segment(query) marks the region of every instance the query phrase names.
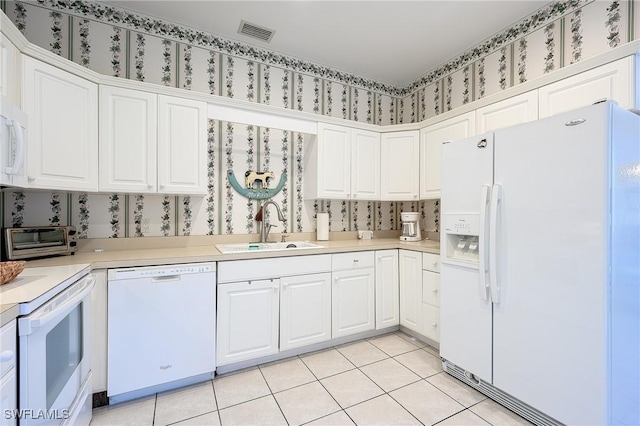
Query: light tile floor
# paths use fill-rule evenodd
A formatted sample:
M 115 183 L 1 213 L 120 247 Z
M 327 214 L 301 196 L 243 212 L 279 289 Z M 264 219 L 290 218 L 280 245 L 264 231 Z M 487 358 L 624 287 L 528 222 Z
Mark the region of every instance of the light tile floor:
M 400 331 L 312 353 L 298 356 L 217 377 L 211 381 L 112 406 L 102 407 L 93 410 L 92 425 L 272 425 L 420 425 L 528 425 L 527 421 L 443 372 L 437 350 Z

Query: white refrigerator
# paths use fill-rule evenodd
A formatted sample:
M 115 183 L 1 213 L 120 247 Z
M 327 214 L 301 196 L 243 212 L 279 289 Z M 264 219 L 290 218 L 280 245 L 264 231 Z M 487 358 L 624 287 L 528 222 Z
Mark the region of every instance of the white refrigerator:
M 567 113 L 454 142 L 445 142 L 442 147 L 441 326 L 440 353 L 447 371 L 537 424 L 640 424 L 640 118 L 609 101 Z

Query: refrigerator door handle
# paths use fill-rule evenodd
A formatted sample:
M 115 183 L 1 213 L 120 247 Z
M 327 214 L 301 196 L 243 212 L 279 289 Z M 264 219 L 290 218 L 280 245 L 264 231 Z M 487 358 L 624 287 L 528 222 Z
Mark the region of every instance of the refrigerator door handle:
M 479 289 L 481 300 L 485 301 L 489 300 L 489 284 L 487 280 L 488 263 L 487 250 L 487 209 L 489 206 L 489 194 L 490 186 L 486 185 L 481 186 L 479 218 L 480 225 L 479 232 L 479 245 L 478 249 L 479 265 Z
M 498 277 L 497 259 L 498 217 L 498 210 L 501 203 L 502 192 L 501 185 L 496 184 L 492 187 L 491 200 L 489 232 L 489 277 L 492 300 L 496 304 L 500 303 L 500 289 Z

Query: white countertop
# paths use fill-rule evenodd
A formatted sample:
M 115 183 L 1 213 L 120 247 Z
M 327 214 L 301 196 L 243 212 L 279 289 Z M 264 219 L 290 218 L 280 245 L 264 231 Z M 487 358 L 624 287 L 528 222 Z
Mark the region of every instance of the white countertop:
M 44 295 L 48 295 L 44 299 L 51 297 L 64 288 L 71 284 L 90 271 L 91 265 L 87 263 L 77 263 L 64 265 L 41 267 L 28 267 L 14 279 L 10 283 L 0 286 L 0 305 L 11 305 L 32 302 Z
M 27 270 L 33 266 L 56 266 L 82 263 L 91 265 L 92 269 L 101 269 L 131 267 L 200 262 L 220 261 L 282 257 L 372 250 L 395 249 L 404 249 L 439 254 L 440 245 L 439 241 L 427 240 L 416 242 L 403 242 L 396 238 L 375 238 L 370 240 L 347 239 L 343 240 L 319 241 L 309 241 L 315 244 L 320 244 L 322 248 L 301 249 L 293 251 L 254 251 L 241 253 L 223 254 L 216 249 L 215 244 L 199 245 L 176 247 L 117 249 L 112 250 L 107 248 L 99 252 L 79 252 L 72 256 L 63 256 L 31 261 L 27 262 Z M 155 241 L 162 243 L 162 238 Z
M 34 301 L 38 298 L 48 299 L 93 269 L 101 269 L 203 262 L 281 257 L 392 249 L 404 249 L 439 254 L 440 248 L 440 241 L 426 240 L 415 242 L 403 242 L 396 238 L 376 238 L 369 240 L 347 239 L 324 241 L 309 241 L 323 246 L 322 248 L 304 249 L 292 251 L 274 251 L 221 254 L 215 246 L 219 239 L 204 239 L 210 243 L 202 244 L 203 239 L 193 238 L 186 240 L 192 242 L 181 246 L 162 246 L 167 244 L 175 243 L 176 240 L 144 238 L 148 241 L 125 241 L 113 242 L 97 241 L 98 246 L 106 248 L 96 252 L 90 249 L 92 245 L 72 256 L 64 256 L 28 261 L 25 270 L 11 282 L 0 287 L 0 319 L 3 325 L 22 313 L 15 309 L 16 305 Z M 195 239 L 197 245 L 191 245 Z

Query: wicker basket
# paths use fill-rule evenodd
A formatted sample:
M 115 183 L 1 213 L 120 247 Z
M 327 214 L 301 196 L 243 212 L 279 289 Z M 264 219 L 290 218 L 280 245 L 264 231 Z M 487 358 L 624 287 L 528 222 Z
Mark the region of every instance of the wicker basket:
M 20 274 L 24 269 L 26 262 L 24 261 L 10 261 L 6 262 L 0 262 L 0 285 L 8 283 Z

